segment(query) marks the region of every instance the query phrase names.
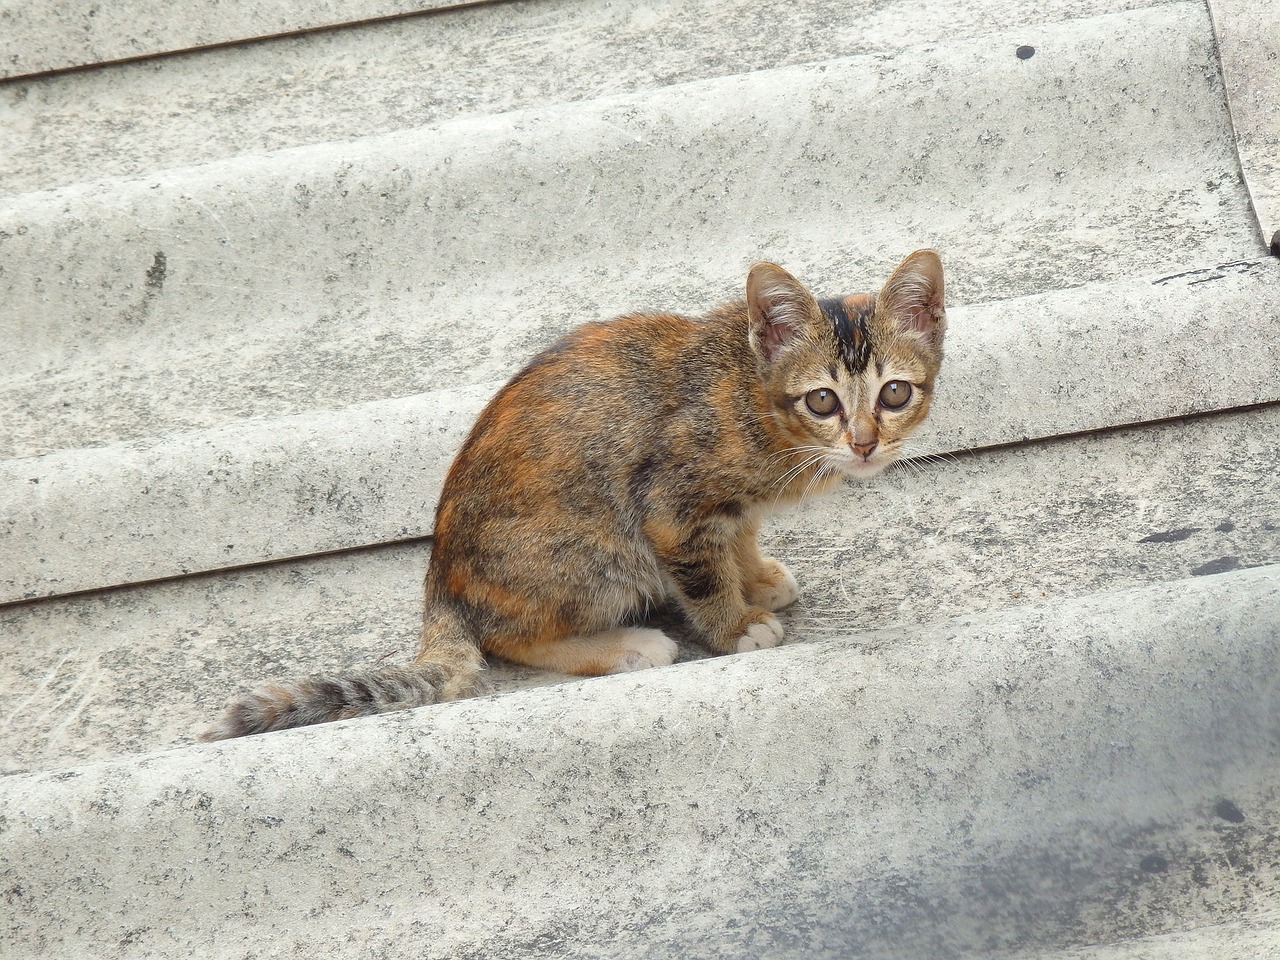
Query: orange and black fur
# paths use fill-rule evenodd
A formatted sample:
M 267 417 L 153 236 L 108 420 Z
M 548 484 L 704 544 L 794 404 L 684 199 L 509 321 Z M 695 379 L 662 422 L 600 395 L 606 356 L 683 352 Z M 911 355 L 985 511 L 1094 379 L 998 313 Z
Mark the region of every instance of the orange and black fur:
M 771 507 L 831 488 L 842 477 L 869 478 L 893 461 L 928 411 L 941 361 L 945 321 L 942 267 L 936 252 L 924 249 L 906 258 L 878 293 L 818 301 L 784 269 L 766 262 L 752 267 L 744 298 L 697 319 L 669 314 L 638 314 L 582 326 L 534 358 L 486 406 L 448 473 L 437 509 L 433 551 L 426 577 L 426 621 L 416 664 L 268 686 L 237 702 L 204 740 L 234 737 L 466 697 L 481 691 L 485 653 L 544 669 L 587 675 L 617 673 L 673 663 L 677 645 L 661 631 L 634 624 L 650 606 L 673 598 L 700 639 L 715 652 L 730 653 L 776 646 L 783 630 L 774 613 L 797 599 L 797 582 L 779 561 L 759 554 L 758 521 Z

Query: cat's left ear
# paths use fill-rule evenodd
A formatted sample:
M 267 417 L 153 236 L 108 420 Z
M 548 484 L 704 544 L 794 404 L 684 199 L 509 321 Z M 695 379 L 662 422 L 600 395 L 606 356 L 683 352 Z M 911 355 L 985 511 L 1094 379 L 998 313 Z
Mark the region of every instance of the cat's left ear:
M 781 266 L 767 262 L 759 262 L 752 267 L 747 277 L 746 298 L 750 322 L 749 343 L 755 353 L 770 363 L 792 343 L 803 335 L 817 303 L 807 289 Z
M 946 324 L 943 269 L 938 253 L 930 248 L 911 253 L 894 271 L 877 296 L 876 312 L 891 317 L 908 328 L 924 333 L 933 346 L 940 346 L 945 332 Z

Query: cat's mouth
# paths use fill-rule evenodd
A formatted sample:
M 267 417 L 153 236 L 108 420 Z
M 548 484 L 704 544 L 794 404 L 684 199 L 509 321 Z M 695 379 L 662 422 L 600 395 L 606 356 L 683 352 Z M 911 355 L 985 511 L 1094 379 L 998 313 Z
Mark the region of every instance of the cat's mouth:
M 892 456 L 881 454 L 877 451 L 869 456 L 853 453 L 845 457 L 840 463 L 841 470 L 848 477 L 855 479 L 863 480 L 871 478 L 883 471 L 894 460 Z

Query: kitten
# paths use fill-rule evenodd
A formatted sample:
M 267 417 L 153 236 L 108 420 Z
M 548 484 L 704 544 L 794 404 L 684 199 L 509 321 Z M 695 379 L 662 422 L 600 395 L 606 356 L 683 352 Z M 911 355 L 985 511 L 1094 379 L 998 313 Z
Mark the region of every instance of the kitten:
M 669 314 L 636 314 L 582 326 L 532 359 L 486 406 L 450 468 L 437 509 L 433 550 L 425 580 L 426 622 L 415 664 L 265 687 L 232 704 L 224 720 L 201 739 L 216 740 L 450 700 L 481 693 L 485 653 L 547 670 L 587 675 L 618 673 L 673 663 L 677 645 L 661 631 L 630 624 L 654 603 L 673 597 L 702 642 L 720 654 L 775 647 L 784 633 L 774 612 L 794 602 L 800 591 L 787 567 L 758 551 L 757 524 L 771 507 L 827 490 L 843 477 L 868 478 L 890 465 L 930 409 L 945 327 L 942 265 L 934 250 L 920 250 L 907 257 L 878 293 L 819 300 L 780 266 L 758 262 L 747 275 L 746 296 L 697 319 Z

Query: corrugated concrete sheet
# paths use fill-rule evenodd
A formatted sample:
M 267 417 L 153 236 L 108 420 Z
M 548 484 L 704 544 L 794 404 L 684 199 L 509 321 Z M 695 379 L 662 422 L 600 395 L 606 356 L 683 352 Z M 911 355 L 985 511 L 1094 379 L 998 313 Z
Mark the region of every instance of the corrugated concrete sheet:
M 1267 248 L 1280 222 L 1280 49 L 1272 0 L 966 0 L 941 6 L 921 0 L 534 0 L 457 6 L 217 4 L 189 9 L 0 6 L 0 292 L 0 954 L 12 956 L 816 957 L 1239 960 L 1280 957 L 1276 781 L 1280 718 L 1280 267 Z M 772 519 L 763 539 L 802 582 L 781 649 L 713 659 L 669 610 L 657 615 L 682 648 L 675 666 L 590 682 L 491 663 L 494 696 L 208 747 L 193 740 L 229 696 L 261 681 L 409 656 L 441 476 L 479 407 L 529 356 L 580 321 L 646 307 L 698 311 L 737 292 L 753 259 L 773 258 L 825 293 L 873 288 L 905 252 L 936 246 L 947 264 L 950 334 L 936 412 L 907 461 L 885 476 Z

